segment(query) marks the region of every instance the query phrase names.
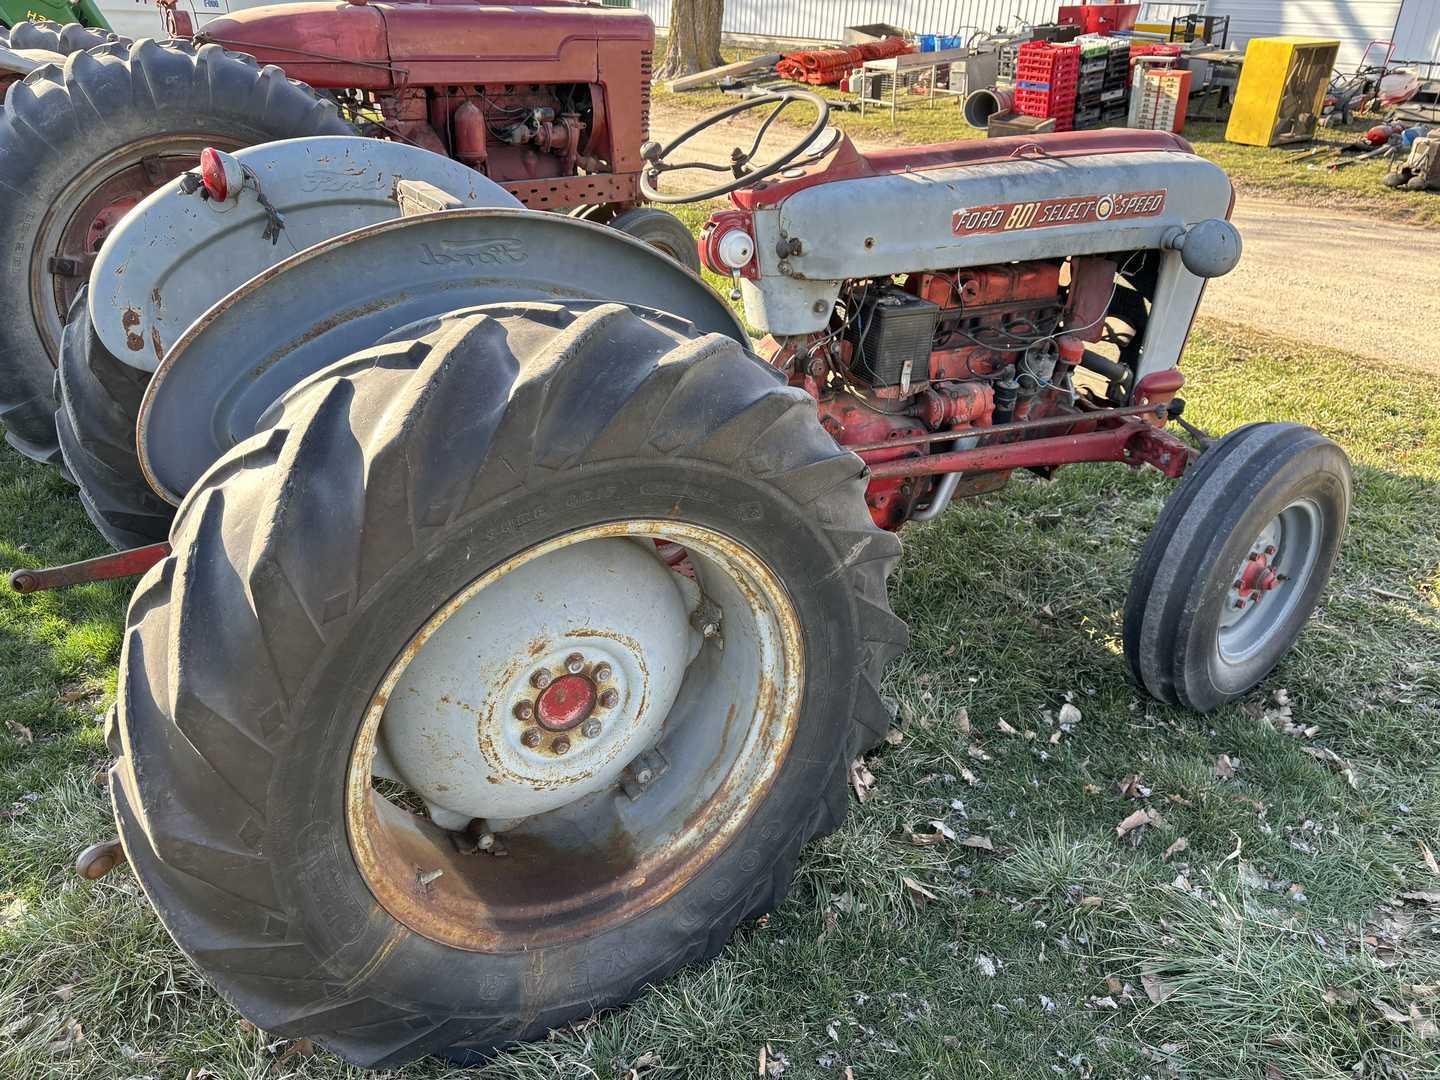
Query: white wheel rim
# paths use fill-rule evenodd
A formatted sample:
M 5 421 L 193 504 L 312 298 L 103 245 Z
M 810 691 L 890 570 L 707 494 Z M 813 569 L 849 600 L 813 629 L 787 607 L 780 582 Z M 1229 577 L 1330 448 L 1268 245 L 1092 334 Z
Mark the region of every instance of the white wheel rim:
M 1253 659 L 1280 635 L 1302 598 L 1318 564 L 1323 542 L 1324 515 L 1317 501 L 1302 497 L 1285 506 L 1258 534 L 1232 577 L 1219 622 L 1216 647 L 1221 662 L 1235 666 Z
M 367 709 L 350 762 L 346 799 L 351 848 L 373 894 L 390 913 L 420 934 L 462 948 L 488 951 L 574 937 L 658 903 L 708 862 L 748 819 L 772 783 L 795 735 L 804 673 L 798 614 L 775 574 L 751 550 L 712 530 L 682 523 L 647 520 L 586 528 L 535 546 L 477 578 L 427 621 L 392 665 Z M 457 853 L 456 836 L 469 824 L 469 834 L 499 835 L 510 859 Z M 427 813 L 408 813 L 374 790 L 376 776 L 401 781 Z M 666 566 L 656 542 L 684 549 L 679 570 Z M 591 687 L 594 697 L 555 694 L 566 680 Z M 603 822 L 606 839 L 601 856 L 590 849 Z

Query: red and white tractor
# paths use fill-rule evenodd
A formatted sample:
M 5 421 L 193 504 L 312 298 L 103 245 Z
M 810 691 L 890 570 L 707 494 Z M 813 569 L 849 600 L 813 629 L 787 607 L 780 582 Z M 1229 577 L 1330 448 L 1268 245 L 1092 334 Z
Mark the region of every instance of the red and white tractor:
M 1336 558 L 1351 499 L 1345 454 L 1309 427 L 1256 422 L 1214 439 L 1186 426 L 1177 365 L 1205 283 L 1239 259 L 1228 179 L 1170 134 L 1105 131 L 862 153 L 827 127 L 824 101 L 796 92 L 749 103 L 772 110 L 753 144 L 720 163 L 679 161 L 694 132 L 643 151 L 645 195 L 653 202 L 731 195 L 702 237 L 706 265 L 734 281 L 760 348 L 717 294 L 661 251 L 595 223 L 517 206 L 412 147 L 373 151 L 300 140 L 205 156 L 204 168 L 163 185 L 107 238 L 89 278 L 93 335 L 133 329 L 141 342 L 111 358 L 137 373 L 136 467 L 159 502 L 178 506 L 167 542 L 87 567 L 30 573 L 25 588 L 150 564 L 129 605 L 116 709 L 106 728 L 119 847 L 87 856 L 85 870 L 125 855 L 173 938 L 221 993 L 263 1030 L 315 1039 L 352 1063 L 387 1067 L 433 1052 L 466 1062 L 632 996 L 721 948 L 737 925 L 780 902 L 804 843 L 835 828 L 846 812 L 848 764 L 883 739 L 893 716 L 881 680 L 908 636 L 886 600 L 902 527 L 1028 471 L 1044 476 L 1077 461 L 1152 467 L 1179 481 L 1139 558 L 1122 630 L 1132 679 L 1160 700 L 1205 711 L 1246 694 L 1282 659 L 1317 603 Z M 782 154 L 762 154 L 780 108 L 813 107 L 815 123 Z M 667 195 L 665 178 L 688 168 L 725 177 L 712 191 Z M 210 302 L 186 281 L 245 259 Z M 336 214 L 363 190 L 375 219 L 341 232 Z M 293 231 L 297 249 L 277 261 L 263 254 Z

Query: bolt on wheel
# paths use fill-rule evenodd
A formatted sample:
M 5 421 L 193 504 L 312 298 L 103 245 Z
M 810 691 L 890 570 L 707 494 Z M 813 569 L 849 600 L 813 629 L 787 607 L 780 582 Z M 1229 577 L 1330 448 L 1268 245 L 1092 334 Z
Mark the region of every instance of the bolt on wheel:
M 1311 576 L 1315 571 L 1322 549 L 1323 511 L 1313 499 L 1297 499 L 1268 523 L 1252 544 L 1249 553 L 1236 571 L 1229 605 L 1221 614 L 1216 644 L 1222 662 L 1240 664 L 1264 648 L 1275 634 L 1282 631 L 1305 592 Z

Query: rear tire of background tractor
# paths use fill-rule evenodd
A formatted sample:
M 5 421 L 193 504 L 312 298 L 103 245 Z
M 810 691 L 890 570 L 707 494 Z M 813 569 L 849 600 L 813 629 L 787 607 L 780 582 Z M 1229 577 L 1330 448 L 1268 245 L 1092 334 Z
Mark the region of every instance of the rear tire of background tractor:
M 9 193 L 0 203 L 0 367 L 0 420 L 12 445 L 36 460 L 58 462 L 52 386 L 64 315 L 106 233 L 133 202 L 191 166 L 203 145 L 232 149 L 261 142 L 314 135 L 355 134 L 333 105 L 275 68 L 215 46 L 146 41 L 116 42 L 71 55 L 63 68 L 42 68 L 11 88 L 0 116 L 0 190 Z M 59 255 L 71 261 L 51 263 Z
M 123 40 L 112 32 L 86 26 L 80 23 L 61 24 L 47 20 L 35 21 L 26 20 L 16 23 L 10 32 L 11 49 L 41 49 L 64 56 L 100 45 Z
M 624 211 L 606 223 L 609 227 L 632 236 L 650 245 L 678 262 L 698 278 L 701 274 L 701 265 L 696 238 L 682 221 L 673 214 L 657 208 L 645 206 Z
M 218 990 L 264 1031 L 314 1038 L 351 1063 L 386 1068 L 435 1052 L 464 1062 L 631 998 L 681 967 L 716 955 L 740 922 L 774 908 L 787 891 L 801 846 L 843 820 L 848 761 L 883 738 L 890 719 L 878 683 L 907 636 L 885 595 L 900 543 L 874 527 L 864 502 L 865 466 L 822 430 L 811 400 L 725 336 L 701 335 L 675 317 L 611 303 L 515 303 L 473 308 L 417 323 L 305 380 L 267 413 L 267 426 L 219 460 L 187 495 L 172 530 L 173 553 L 141 580 L 129 608 L 117 704 L 106 742 L 118 759 L 110 787 L 127 858 L 172 936 Z M 685 685 L 711 688 L 666 714 L 667 794 L 602 787 L 576 805 L 559 847 L 505 826 L 508 856 L 493 874 L 486 844 L 456 849 L 459 835 L 390 802 L 363 747 L 406 701 L 424 718 L 437 712 L 390 678 L 397 666 L 427 655 L 433 627 L 522 560 L 548 558 L 574 539 L 621 547 L 647 568 L 599 581 L 597 597 L 636 594 L 656 574 L 665 590 L 702 587 L 726 607 L 695 607 L 681 629 L 696 644 Z M 586 574 L 553 577 L 506 610 L 534 621 L 513 639 L 520 685 L 546 686 L 530 674 L 555 635 L 580 635 L 600 649 L 629 639 L 589 624 L 559 631 Z M 716 592 L 710 576 L 684 579 L 650 542 L 582 538 L 644 528 L 686 530 L 764 570 L 754 591 Z M 713 673 L 752 650 L 746 619 L 757 597 L 779 599 L 790 629 L 769 637 L 786 661 L 744 669 L 769 705 L 737 707 Z M 739 739 L 771 770 L 718 804 L 675 793 L 723 774 L 708 755 L 672 742 L 677 728 L 722 746 Z M 462 741 L 527 719 L 480 689 L 458 716 Z M 638 840 L 648 817 L 683 811 L 690 831 L 724 830 L 725 843 L 663 842 L 651 849 Z M 356 852 L 381 819 L 427 841 L 389 860 Z M 601 735 L 577 731 L 567 763 Z M 471 887 L 505 893 L 490 903 L 464 900 Z M 395 896 L 419 907 L 407 922 L 394 914 Z M 473 653 L 445 672 L 472 679 Z M 603 736 L 627 729 L 611 708 Z M 398 893 L 370 888 L 378 876 Z
M 157 542 L 167 537 L 175 508 L 155 494 L 143 476 L 136 449 L 136 418 L 151 374 L 122 363 L 109 353 L 93 330 L 87 304 L 88 289 L 83 288 L 73 304 L 63 332 L 57 384 L 59 404 L 54 416 L 64 463 L 79 489 L 80 500 L 93 525 L 118 551 Z
M 1124 650 L 1133 680 L 1159 700 L 1204 712 L 1242 696 L 1262 681 L 1291 648 L 1317 604 L 1337 558 L 1351 502 L 1352 482 L 1348 458 L 1337 445 L 1304 425 L 1261 422 L 1233 430 L 1205 451 L 1171 494 L 1147 540 L 1133 576 L 1124 614 Z

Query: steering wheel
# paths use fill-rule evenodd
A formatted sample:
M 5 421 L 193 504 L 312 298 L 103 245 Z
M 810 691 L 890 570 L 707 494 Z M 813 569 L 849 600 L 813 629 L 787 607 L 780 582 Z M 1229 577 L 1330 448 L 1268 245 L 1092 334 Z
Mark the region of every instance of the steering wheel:
M 821 148 L 816 145 L 828 125 L 829 107 L 825 99 L 812 92 L 796 89 L 761 95 L 737 103 L 707 116 L 663 146 L 653 141 L 643 144 L 640 153 L 646 164 L 640 176 L 640 189 L 649 203 L 680 204 L 708 200 L 757 183 L 784 170 L 802 157 L 817 158 L 830 150 L 835 140 Z M 772 109 L 761 124 L 748 151 L 734 147 L 729 163 L 723 165 L 699 161 L 672 163 L 668 160 L 673 153 L 700 133 L 740 113 L 773 105 Z M 771 126 L 785 109 L 795 102 L 805 103 L 815 110 L 816 118 L 808 133 L 783 153 L 766 164 L 754 167 L 753 162 Z M 732 179 L 721 185 L 698 192 L 682 194 L 663 194 L 655 187 L 662 173 L 690 169 L 731 174 Z

